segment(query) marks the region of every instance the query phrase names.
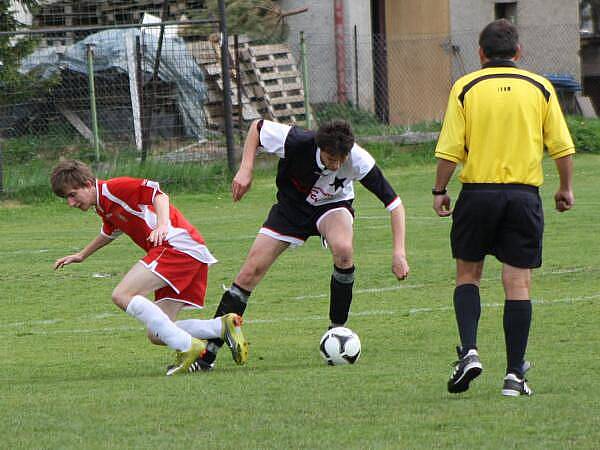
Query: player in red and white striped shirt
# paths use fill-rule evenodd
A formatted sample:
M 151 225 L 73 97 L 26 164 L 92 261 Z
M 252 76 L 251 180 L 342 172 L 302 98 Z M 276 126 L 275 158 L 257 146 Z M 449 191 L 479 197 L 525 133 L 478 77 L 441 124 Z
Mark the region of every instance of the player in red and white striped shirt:
M 58 269 L 68 264 L 81 262 L 125 232 L 147 255 L 134 265 L 113 291 L 112 298 L 116 305 L 146 325 L 150 341 L 156 344 L 169 346 L 176 351 L 176 363 L 167 370 L 167 375 L 186 372 L 197 357 L 205 352 L 206 342 L 200 339 L 223 338 L 230 344 L 235 362 L 242 365 L 247 361 L 248 346 L 241 332 L 241 317 L 235 314 L 229 314 L 210 320 L 189 319 L 173 322 L 179 311 L 185 307 L 203 308 L 207 282 L 208 267 L 217 261 L 207 248 L 201 235 L 169 201 L 168 196 L 161 191 L 158 182 L 142 179 L 123 177 L 106 180 L 97 180 L 87 165 L 77 160 L 64 160 L 54 168 L 51 178 L 52 189 L 57 195 L 66 198 L 68 205 L 86 211 L 93 206 L 103 222 L 99 235 L 79 252 L 56 260 L 53 268 Z M 155 302 L 150 301 L 146 296 L 154 290 Z

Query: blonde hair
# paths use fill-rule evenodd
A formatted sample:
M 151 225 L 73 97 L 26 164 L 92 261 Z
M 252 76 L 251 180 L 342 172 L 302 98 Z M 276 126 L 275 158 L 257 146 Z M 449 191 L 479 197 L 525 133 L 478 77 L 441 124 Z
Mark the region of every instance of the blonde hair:
M 89 166 L 78 160 L 62 160 L 53 169 L 50 180 L 53 192 L 58 196 L 65 197 L 67 189 L 75 189 L 85 187 L 89 181 L 94 182 L 96 179 Z

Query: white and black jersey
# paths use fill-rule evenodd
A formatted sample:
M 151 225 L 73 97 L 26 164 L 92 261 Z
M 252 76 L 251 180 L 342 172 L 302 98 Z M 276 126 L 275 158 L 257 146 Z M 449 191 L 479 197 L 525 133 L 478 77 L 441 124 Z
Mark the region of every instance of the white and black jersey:
M 328 170 L 321 161 L 320 150 L 315 143 L 315 132 L 264 120 L 258 123 L 260 143 L 262 151 L 278 155 L 280 159 L 276 178 L 278 203 L 273 206 L 259 233 L 299 246 L 310 236 L 319 235 L 319 223 L 327 215 L 337 210 L 345 211 L 354 217 L 352 202 L 354 198 L 353 180 L 357 180 L 377 196 L 390 211 L 399 206 L 401 201 L 381 172 L 368 152 L 356 144 L 352 148 L 348 158 L 337 171 Z
M 400 204 L 400 200 L 376 164 L 374 159 L 367 151 L 356 144 L 352 148 L 348 158 L 337 171 L 330 171 L 323 164 L 320 157 L 321 150 L 317 147 L 315 140 L 316 132 L 269 121 L 264 119 L 259 125 L 259 134 L 261 150 L 268 153 L 275 154 L 281 158 L 279 162 L 276 182 L 278 189 L 277 198 L 280 203 L 292 203 L 301 208 L 309 206 L 319 206 L 344 201 L 352 201 L 354 197 L 353 181 L 358 180 L 379 198 L 388 210 L 393 210 Z

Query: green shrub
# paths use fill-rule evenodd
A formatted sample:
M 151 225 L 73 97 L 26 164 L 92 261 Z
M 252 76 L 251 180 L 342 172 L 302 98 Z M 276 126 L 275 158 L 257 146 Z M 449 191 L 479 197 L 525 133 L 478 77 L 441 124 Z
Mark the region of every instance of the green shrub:
M 577 151 L 596 153 L 600 153 L 600 119 L 589 119 L 578 116 L 568 116 L 566 119 Z
M 342 119 L 348 121 L 351 125 L 356 136 L 379 136 L 403 134 L 407 131 L 439 131 L 441 127 L 440 122 L 428 122 L 426 121 L 408 126 L 386 124 L 380 120 L 374 113 L 355 107 L 349 103 L 343 104 L 335 103 L 313 104 L 313 111 L 316 117 L 317 122 L 321 123 L 335 119 Z

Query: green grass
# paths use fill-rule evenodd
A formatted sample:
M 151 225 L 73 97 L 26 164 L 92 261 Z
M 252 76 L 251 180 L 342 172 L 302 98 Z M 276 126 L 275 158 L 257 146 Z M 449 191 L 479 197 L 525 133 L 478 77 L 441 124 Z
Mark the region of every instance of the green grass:
M 65 207 L 58 200 L 32 205 L 4 202 L 0 208 L 0 269 L 3 314 L 0 323 L 0 432 L 3 448 L 86 449 L 188 448 L 237 449 L 557 448 L 597 448 L 600 437 L 598 376 L 600 361 L 597 356 L 600 289 L 598 245 L 597 181 L 600 168 L 599 155 L 579 155 L 576 160 L 576 208 L 562 215 L 552 210 L 551 199 L 558 180 L 551 160 L 545 162 L 546 186 L 542 192 L 546 208 L 544 267 L 534 273 L 534 318 L 527 358 L 535 364 L 529 375 L 535 394 L 532 398 L 504 399 L 500 393 L 505 361 L 502 328 L 502 292 L 498 262 L 488 258 L 481 289 L 483 306 L 478 342 L 485 371 L 466 394 L 452 396 L 444 390 L 457 339 L 452 302 L 454 267 L 449 250 L 449 222 L 433 215 L 430 192 L 435 165 L 418 163 L 384 170 L 407 205 L 410 279 L 399 283 L 392 277 L 388 214 L 374 197 L 358 186 L 355 244 L 356 273 L 355 296 L 349 326 L 361 336 L 364 354 L 355 366 L 327 367 L 318 354 L 318 341 L 327 326 L 328 290 L 331 259 L 315 238 L 302 247 L 284 254 L 252 295 L 246 315 L 245 331 L 252 345 L 248 366 L 236 367 L 226 351 L 220 355 L 217 369 L 211 373 L 168 378 L 162 374 L 173 355 L 165 348 L 150 345 L 140 324 L 110 304 L 110 293 L 122 276 L 142 254 L 125 236 L 84 262 L 53 273 L 52 261 L 81 248 L 99 232 L 98 217 Z M 274 178 L 261 175 L 244 201 L 233 205 L 228 194 L 174 194 L 171 199 L 201 231 L 220 263 L 211 268 L 206 308 L 199 317 L 211 317 L 225 284 L 229 286 L 274 198 Z M 457 184 L 450 189 L 456 198 Z

